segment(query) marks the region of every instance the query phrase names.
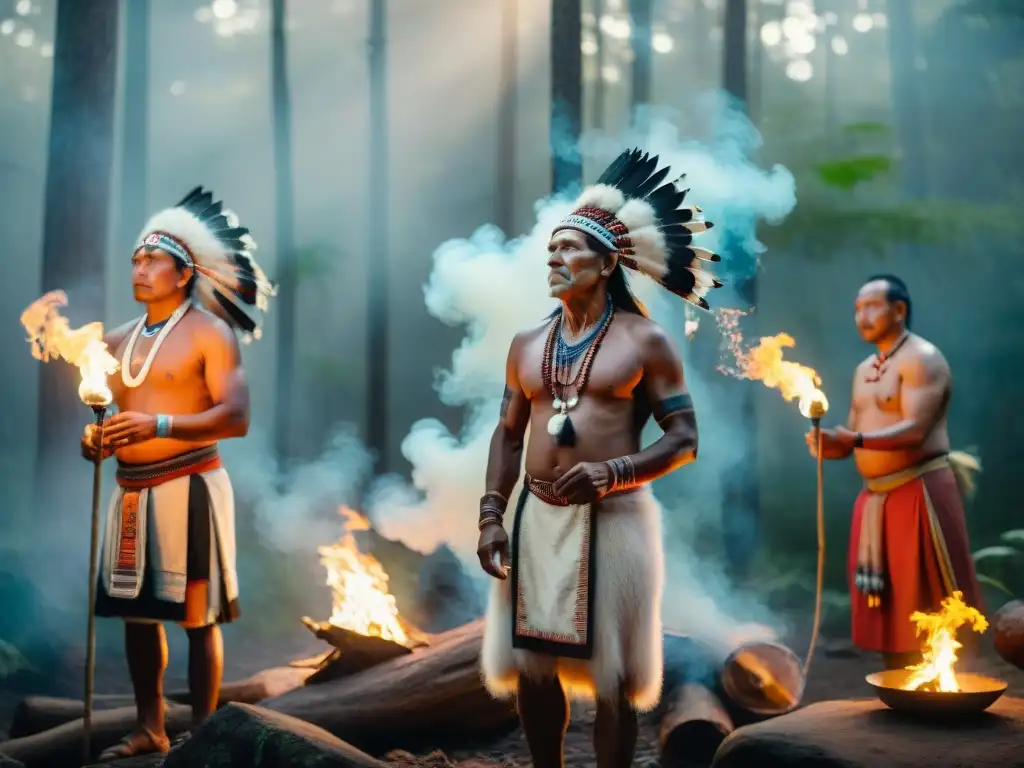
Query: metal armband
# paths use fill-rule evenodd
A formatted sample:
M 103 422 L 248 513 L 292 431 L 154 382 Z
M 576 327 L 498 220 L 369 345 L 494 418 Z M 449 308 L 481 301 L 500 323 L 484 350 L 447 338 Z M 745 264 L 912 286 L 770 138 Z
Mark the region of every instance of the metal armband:
M 505 511 L 507 507 L 507 499 L 500 493 L 495 491 L 491 491 L 483 495 L 480 500 L 480 512 L 478 522 L 478 527 L 481 531 L 486 525 L 493 524 L 503 525 L 503 519 Z
M 635 473 L 635 468 L 632 459 L 628 456 L 622 456 L 605 462 L 609 468 L 611 476 L 610 484 L 606 492 L 610 493 L 629 489 L 637 485 Z

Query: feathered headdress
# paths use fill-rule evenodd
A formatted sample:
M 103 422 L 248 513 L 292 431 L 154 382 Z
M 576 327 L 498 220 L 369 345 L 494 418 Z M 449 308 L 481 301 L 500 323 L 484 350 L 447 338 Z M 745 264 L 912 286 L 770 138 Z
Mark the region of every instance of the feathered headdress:
M 222 201 L 214 201 L 213 194 L 200 186 L 194 189 L 174 207 L 163 210 L 152 216 L 143 229 L 136 248 L 161 248 L 195 273 L 194 300 L 224 320 L 241 335 L 244 342 L 260 338 L 262 328 L 247 308 L 255 308 L 257 314 L 266 311 L 269 297 L 276 293 L 276 289 L 252 257 L 256 246 L 247 228 L 239 226 L 238 218 L 232 211 L 224 209 Z
M 691 245 L 693 235 L 712 228 L 712 223 L 703 220 L 699 206 L 682 206 L 687 190 L 680 190 L 674 181 L 662 184 L 669 171 L 668 167 L 657 170 L 659 158 L 633 148 L 624 152 L 607 168 L 594 185 L 584 190 L 576 202 L 574 211 L 554 229 L 575 229 L 592 236 L 616 253 L 624 266 L 644 274 L 687 301 L 705 310 L 710 309 L 704 295 L 723 284 L 707 270 L 707 263 L 720 261 L 720 257 L 711 251 Z

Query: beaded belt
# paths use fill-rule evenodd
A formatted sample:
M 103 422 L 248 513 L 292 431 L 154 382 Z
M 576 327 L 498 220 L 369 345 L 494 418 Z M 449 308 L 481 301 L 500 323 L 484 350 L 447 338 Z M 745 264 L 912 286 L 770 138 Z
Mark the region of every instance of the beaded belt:
M 561 506 L 565 507 L 571 505 L 567 497 L 556 495 L 553 490 L 554 482 L 538 480 L 527 474 L 525 477 L 525 482 L 529 491 L 546 503 L 556 506 Z M 628 494 L 637 490 L 642 486 L 635 486 L 606 494 L 601 498 L 606 499 L 606 498 Z
M 215 444 L 177 455 L 171 458 L 148 464 L 130 464 L 118 463 L 116 478 L 119 485 L 125 488 L 136 489 L 155 486 L 184 475 L 197 474 L 219 468 L 221 465 L 217 445 Z

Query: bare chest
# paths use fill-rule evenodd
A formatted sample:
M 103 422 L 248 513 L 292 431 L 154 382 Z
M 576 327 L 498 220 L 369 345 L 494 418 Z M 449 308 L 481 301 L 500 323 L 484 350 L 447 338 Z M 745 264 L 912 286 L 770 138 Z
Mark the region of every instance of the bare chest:
M 602 399 L 630 399 L 642 376 L 642 363 L 628 336 L 613 325 L 589 364 L 589 370 L 584 370 L 586 355 L 569 370 L 555 371 L 551 366 L 547 366 L 551 373 L 546 382 L 543 372 L 544 366 L 546 334 L 524 347 L 518 366 L 519 379 L 525 393 L 531 400 L 551 397 L 564 389 L 567 395 L 580 394 L 582 390 L 590 397 Z
M 901 407 L 901 399 L 900 395 L 902 378 L 898 366 L 894 364 L 884 365 L 878 370 L 870 366 L 862 366 L 857 372 L 853 392 L 854 407 L 861 412 L 876 411 L 899 412 Z
M 203 368 L 201 356 L 185 334 L 172 331 L 154 351 L 157 336 L 146 338 L 140 334 L 133 346 L 130 338 L 123 342 L 117 353 L 117 357 L 137 387 L 145 387 L 149 389 L 177 389 L 190 383 L 202 382 Z

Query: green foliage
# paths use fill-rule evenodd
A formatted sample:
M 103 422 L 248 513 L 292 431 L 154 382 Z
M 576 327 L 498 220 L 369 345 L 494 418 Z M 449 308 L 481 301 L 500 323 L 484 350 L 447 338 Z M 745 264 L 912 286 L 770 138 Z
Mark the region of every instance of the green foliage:
M 1002 567 L 1006 562 L 1016 567 L 1024 555 L 1024 549 L 1019 548 L 1014 544 L 1024 544 L 1024 529 L 1014 529 L 1003 532 L 999 537 L 1003 544 L 984 547 L 971 554 L 975 565 L 991 562 L 999 563 Z M 979 571 L 977 575 L 980 582 L 995 588 L 1011 597 L 1015 596 L 1012 590 L 1006 586 L 1005 579 L 1000 579 L 988 573 L 983 573 Z
M 845 190 L 851 190 L 860 184 L 875 180 L 880 176 L 892 172 L 892 160 L 888 157 L 880 155 L 867 155 L 865 156 L 839 159 L 818 164 L 817 171 L 822 182 L 828 186 Z
M 32 666 L 16 647 L 5 641 L 0 638 L 0 680 L 15 674 L 21 671 L 28 671 L 32 670 Z
M 294 254 L 295 273 L 296 283 L 301 284 L 308 281 L 313 281 L 330 276 L 334 266 L 333 261 L 334 253 L 326 245 L 314 245 L 297 249 Z

